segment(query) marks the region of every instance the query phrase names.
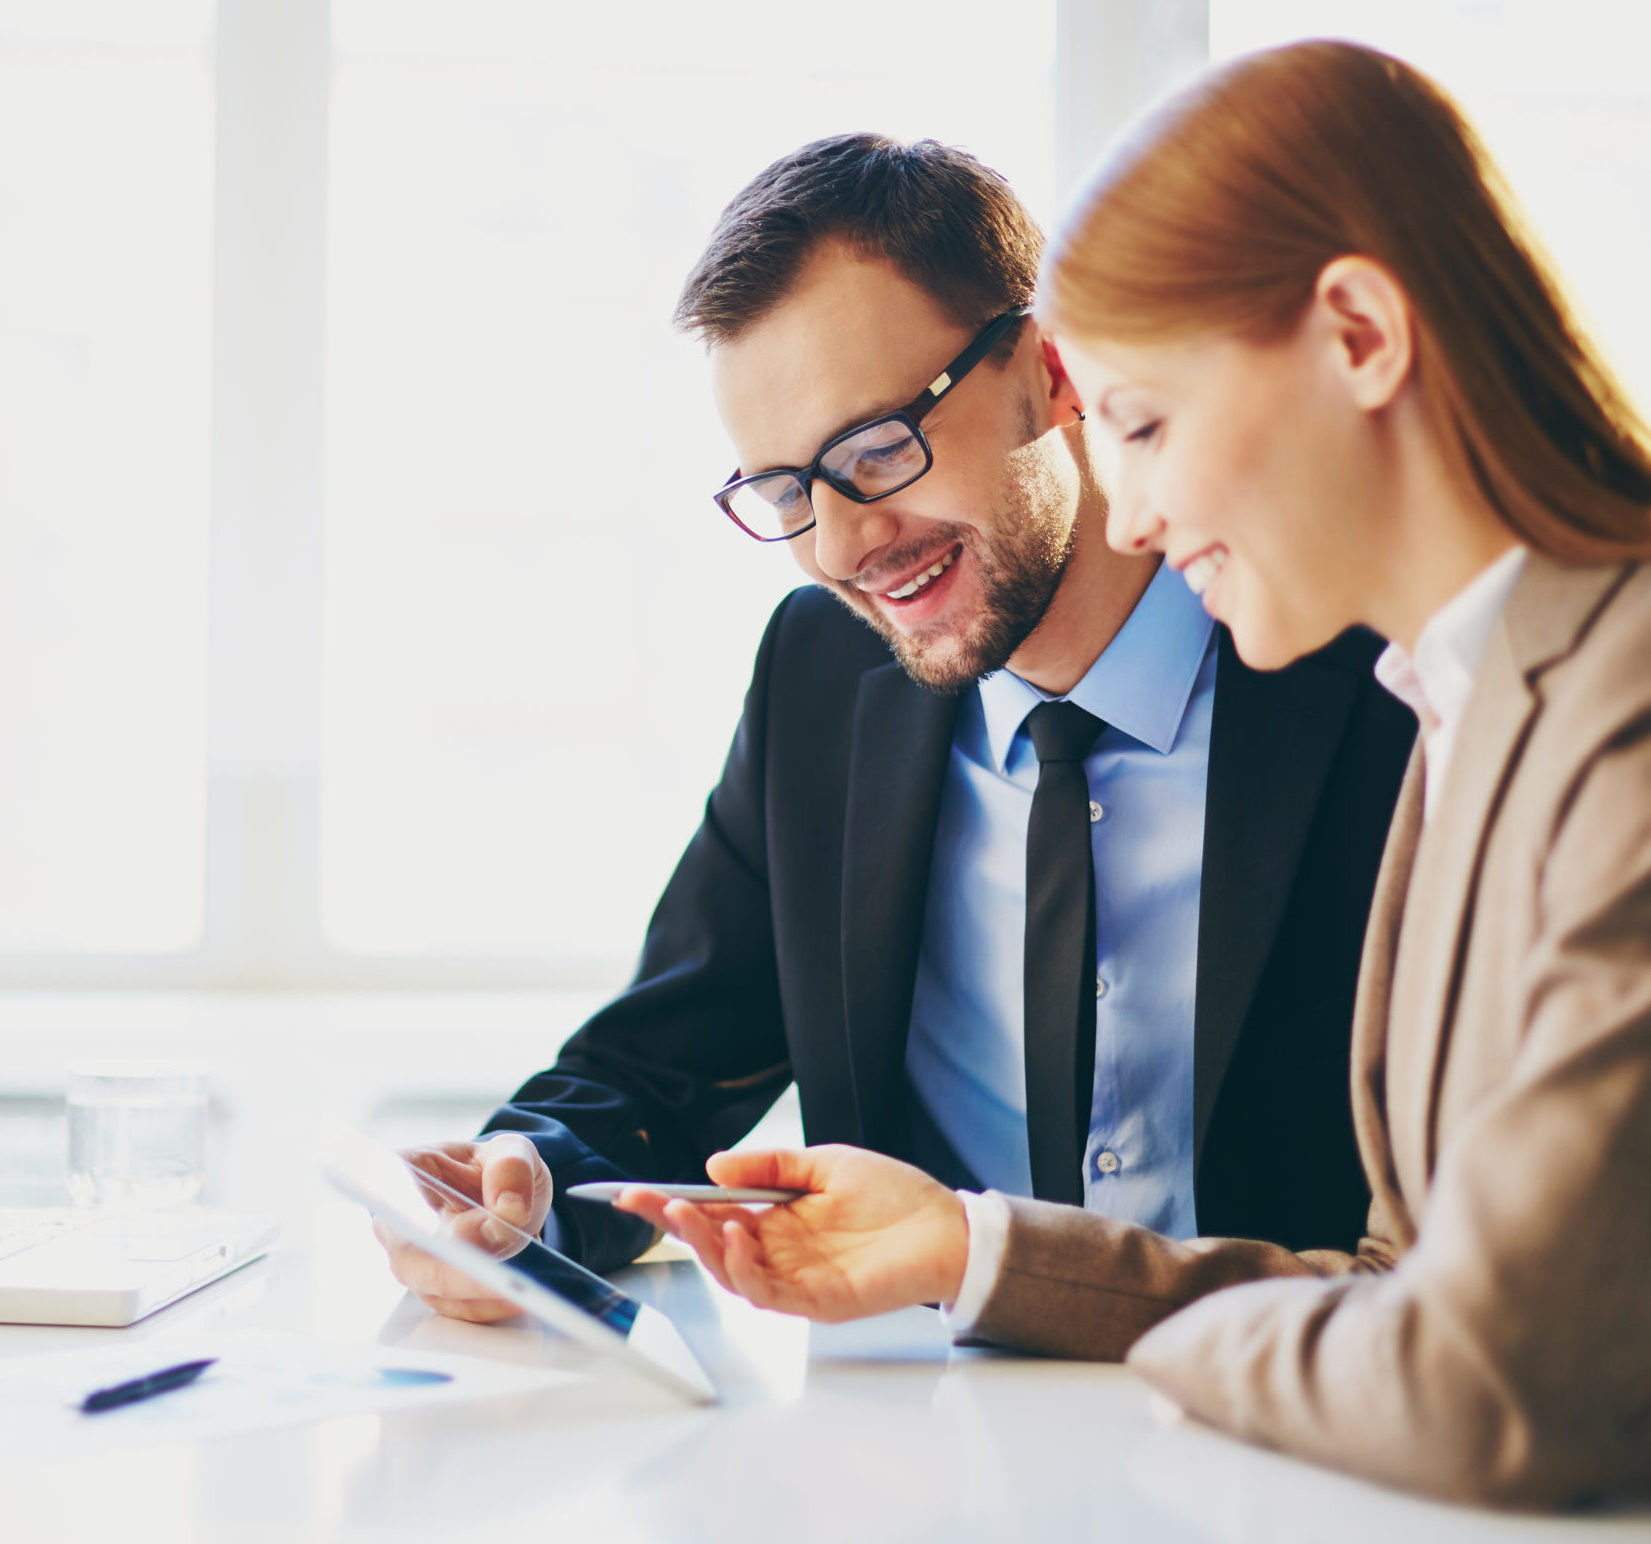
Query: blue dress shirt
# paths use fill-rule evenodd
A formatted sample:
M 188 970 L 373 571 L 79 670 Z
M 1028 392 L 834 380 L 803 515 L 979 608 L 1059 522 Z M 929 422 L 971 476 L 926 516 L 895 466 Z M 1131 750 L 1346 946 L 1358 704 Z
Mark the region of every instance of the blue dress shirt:
M 1193 1183 L 1193 1055 L 1198 919 L 1207 768 L 1216 666 L 1213 624 L 1179 575 L 1162 565 L 1128 620 L 1068 697 L 1108 724 L 1086 761 L 1096 882 L 1098 996 L 1093 1098 L 1084 1165 L 1086 1207 L 1178 1238 L 1196 1235 Z M 1026 837 L 1039 766 L 1023 720 L 1046 695 L 1006 670 L 981 681 L 962 701 L 943 789 L 905 1062 L 915 1095 L 955 1156 L 982 1186 L 1030 1196 L 1031 1180 L 1025 1117 L 1023 979 Z

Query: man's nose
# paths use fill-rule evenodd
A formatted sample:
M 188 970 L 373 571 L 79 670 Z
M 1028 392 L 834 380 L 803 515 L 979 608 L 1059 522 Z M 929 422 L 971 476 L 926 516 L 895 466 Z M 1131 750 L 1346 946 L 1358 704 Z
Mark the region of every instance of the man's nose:
M 827 577 L 841 582 L 849 580 L 866 568 L 869 559 L 893 539 L 899 527 L 898 516 L 886 501 L 862 504 L 846 497 L 822 480 L 812 484 L 811 501 L 816 523 L 814 549 L 815 563 Z

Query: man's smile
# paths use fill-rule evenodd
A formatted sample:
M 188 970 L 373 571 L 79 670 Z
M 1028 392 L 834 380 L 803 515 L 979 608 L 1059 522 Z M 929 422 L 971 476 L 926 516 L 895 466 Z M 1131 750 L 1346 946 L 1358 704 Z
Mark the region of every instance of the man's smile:
M 924 554 L 918 566 L 907 564 L 887 575 L 874 578 L 870 583 L 859 579 L 851 585 L 865 605 L 882 614 L 904 631 L 937 615 L 946 606 L 946 598 L 955 586 L 954 577 L 958 560 L 964 555 L 965 545 L 961 541 L 952 543 L 937 555 Z
M 931 564 L 923 568 L 897 586 L 883 588 L 880 592 L 884 599 L 895 602 L 903 602 L 916 596 L 948 569 L 960 554 L 962 549 L 960 544 L 950 548 Z

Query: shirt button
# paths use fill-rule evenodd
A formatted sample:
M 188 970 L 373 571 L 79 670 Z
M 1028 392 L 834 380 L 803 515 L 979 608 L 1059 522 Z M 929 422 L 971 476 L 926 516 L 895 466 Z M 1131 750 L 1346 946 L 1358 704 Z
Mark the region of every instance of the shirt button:
M 1091 799 L 1089 803 L 1089 818 L 1091 823 L 1098 823 L 1103 819 L 1104 813 L 1103 805 Z
M 1097 975 L 1096 984 L 1096 997 L 1098 1001 L 1106 996 L 1109 989 L 1107 982 L 1099 975 Z
M 1102 1150 L 1095 1159 L 1095 1166 L 1098 1173 L 1104 1175 L 1110 1175 L 1116 1173 L 1121 1165 L 1118 1156 L 1110 1150 Z

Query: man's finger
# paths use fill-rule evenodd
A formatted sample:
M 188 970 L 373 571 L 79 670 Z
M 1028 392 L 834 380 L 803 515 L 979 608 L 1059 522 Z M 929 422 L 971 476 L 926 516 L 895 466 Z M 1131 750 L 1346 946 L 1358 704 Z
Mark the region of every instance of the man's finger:
M 536 1150 L 524 1135 L 505 1132 L 480 1145 L 482 1204 L 513 1224 L 526 1227 L 532 1218 L 539 1171 L 544 1166 Z
M 447 1143 L 440 1147 L 421 1147 L 402 1150 L 400 1155 L 415 1172 L 415 1183 L 421 1175 L 427 1175 L 458 1192 L 474 1205 L 480 1200 L 482 1193 L 474 1143 Z M 455 1210 L 459 1204 L 451 1197 L 432 1187 L 419 1185 L 424 1198 L 437 1211 Z
M 475 1281 L 466 1273 L 409 1244 L 400 1244 L 389 1251 L 389 1259 L 392 1273 L 399 1282 L 422 1297 L 463 1298 L 478 1298 L 492 1295 L 485 1286 Z
M 375 1218 L 371 1224 L 373 1232 L 386 1253 L 394 1278 L 406 1286 L 413 1286 L 407 1279 L 407 1271 L 421 1276 L 429 1266 L 439 1264 L 433 1258 L 397 1234 L 390 1232 Z
M 445 1317 L 472 1323 L 492 1323 L 518 1316 L 523 1310 L 506 1300 L 493 1297 L 434 1297 L 416 1294 L 431 1309 Z
M 456 1214 L 451 1223 L 452 1236 L 481 1249 L 496 1258 L 508 1258 L 520 1252 L 526 1245 L 525 1230 L 513 1231 L 480 1208 Z
M 516 1306 L 459 1271 L 410 1247 L 402 1260 L 392 1259 L 392 1269 L 398 1280 L 425 1303 L 444 1316 L 478 1322 L 488 1322 L 520 1312 Z
M 398 1245 L 390 1250 L 389 1261 L 392 1273 L 397 1281 L 410 1290 L 420 1295 L 459 1295 L 464 1289 L 456 1283 L 462 1280 L 440 1261 L 409 1245 Z

